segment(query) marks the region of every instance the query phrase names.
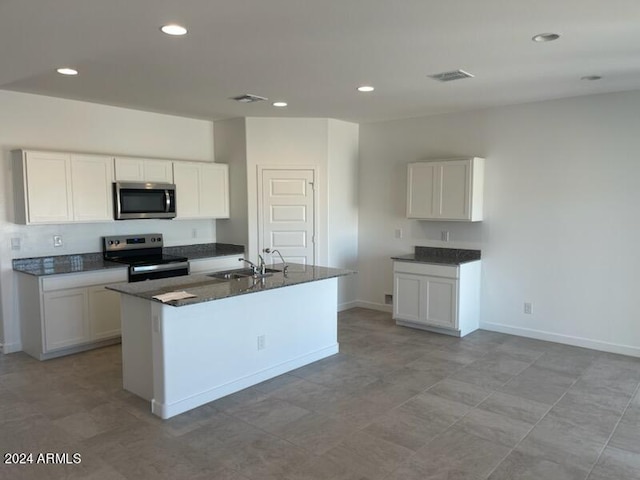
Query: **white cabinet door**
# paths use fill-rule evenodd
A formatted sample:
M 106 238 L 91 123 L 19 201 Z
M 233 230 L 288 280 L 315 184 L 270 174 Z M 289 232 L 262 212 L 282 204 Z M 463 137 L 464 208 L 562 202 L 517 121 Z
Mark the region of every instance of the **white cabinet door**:
M 113 169 L 113 162 L 111 157 L 107 157 L 95 155 L 80 155 L 72 154 L 71 159 L 71 168 L 73 204 L 73 221 L 113 221 L 112 195 Z
M 394 300 L 393 304 L 394 314 L 394 318 L 415 322 L 421 322 L 424 310 L 422 297 L 423 297 L 422 276 L 403 273 L 396 273 L 394 276 L 394 291 L 393 296 Z
M 172 162 L 165 160 L 143 160 L 143 177 L 145 182 L 170 183 L 174 183 L 173 180 Z
M 436 209 L 436 202 L 437 192 L 436 185 L 437 173 L 440 171 L 438 165 L 434 163 L 409 164 L 408 172 L 407 205 L 407 216 L 410 218 L 434 218 L 437 216 Z
M 116 181 L 121 181 L 140 182 L 144 181 L 144 172 L 143 161 L 142 159 L 122 158 L 115 158 L 115 177 Z
M 100 340 L 119 336 L 121 332 L 120 307 L 120 293 L 105 289 L 104 286 L 88 287 L 89 305 L 89 315 L 90 335 L 92 340 Z
M 185 162 L 174 162 L 173 169 L 173 176 L 176 187 L 176 193 L 177 219 L 198 218 L 228 218 L 229 214 L 228 166 L 224 164 Z
M 444 163 L 438 167 L 439 179 L 438 177 L 439 192 L 437 216 L 445 219 L 470 220 L 471 164 L 467 159 L 462 161 L 453 161 Z
M 43 293 L 44 328 L 44 352 L 76 345 L 89 341 L 90 337 L 88 317 L 88 301 L 86 288 L 72 289 L 49 292 Z
M 444 328 L 454 329 L 458 328 L 457 321 L 457 280 L 437 277 L 424 277 L 422 281 L 423 292 L 422 297 L 425 301 L 424 309 L 420 321 L 425 324 Z
M 224 164 L 203 164 L 202 171 L 200 189 L 200 212 L 202 216 L 209 218 L 229 218 L 229 198 L 228 175 L 228 165 Z
M 173 169 L 174 180 L 176 187 L 176 218 L 198 218 L 200 215 L 200 182 L 201 170 L 200 165 L 187 162 L 174 162 Z
M 409 164 L 407 174 L 407 217 L 412 218 L 429 220 L 470 221 L 478 221 L 482 220 L 483 183 L 484 179 L 483 169 L 484 159 L 475 157 L 466 159 L 426 162 Z
M 167 183 L 173 183 L 172 162 L 168 160 L 159 160 L 119 157 L 115 159 L 115 175 L 116 181 L 146 182 Z
M 29 224 L 46 223 L 63 223 L 71 221 L 73 217 L 72 208 L 70 158 L 69 154 L 42 152 L 34 152 L 26 151 L 23 159 L 24 163 L 27 218 L 25 222 Z

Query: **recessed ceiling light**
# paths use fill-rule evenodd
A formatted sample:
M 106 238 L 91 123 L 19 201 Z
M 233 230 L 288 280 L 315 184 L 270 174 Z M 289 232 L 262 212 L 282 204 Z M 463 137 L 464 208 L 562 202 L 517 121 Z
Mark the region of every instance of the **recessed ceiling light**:
M 285 102 L 280 101 L 278 102 L 274 102 L 272 105 L 275 107 L 284 108 L 282 107 L 287 107 L 287 103 Z
M 374 91 L 374 87 L 372 86 L 364 85 L 359 87 L 356 89 L 360 92 L 370 92 Z
M 59 73 L 63 75 L 71 76 L 78 75 L 78 71 L 74 69 L 66 67 L 62 67 L 64 68 L 58 68 L 56 71 Z
M 537 42 L 547 42 L 554 41 L 560 38 L 560 35 L 555 33 L 541 33 L 543 34 L 538 34 L 532 37 L 532 41 Z
M 589 76 L 585 76 L 581 77 L 581 80 L 594 81 L 602 79 L 602 77 L 598 75 L 587 75 Z
M 174 24 L 169 24 L 161 27 L 161 31 L 166 34 L 176 36 L 181 36 L 186 34 L 188 30 L 184 27 L 180 25 Z

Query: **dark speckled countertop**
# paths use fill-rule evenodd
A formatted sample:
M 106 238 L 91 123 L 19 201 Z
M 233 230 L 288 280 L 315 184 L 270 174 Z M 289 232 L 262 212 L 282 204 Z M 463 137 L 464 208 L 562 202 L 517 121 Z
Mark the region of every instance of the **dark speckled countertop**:
M 104 260 L 102 252 L 92 253 L 15 259 L 12 262 L 13 270 L 36 276 L 40 276 L 83 272 L 114 268 L 128 268 L 123 264 Z M 192 260 L 222 256 L 235 255 L 243 255 L 244 247 L 239 245 L 216 243 L 208 243 L 182 246 L 166 247 L 163 250 L 165 254 L 184 256 Z
M 185 291 L 197 297 L 166 302 L 167 305 L 178 307 L 218 300 L 230 297 L 290 286 L 298 284 L 317 281 L 354 274 L 354 271 L 311 265 L 289 264 L 288 273 L 278 272 L 262 278 L 247 277 L 228 280 L 217 279 L 204 274 L 200 274 L 132 283 L 108 285 L 106 288 L 122 293 L 152 301 L 163 303 L 152 296 L 175 291 Z M 277 264 L 269 267 L 276 269 L 281 269 L 283 264 Z
M 413 254 L 390 257 L 394 260 L 422 263 L 427 263 L 447 265 L 458 265 L 474 261 L 481 260 L 481 251 L 477 250 L 430 247 L 416 246 Z

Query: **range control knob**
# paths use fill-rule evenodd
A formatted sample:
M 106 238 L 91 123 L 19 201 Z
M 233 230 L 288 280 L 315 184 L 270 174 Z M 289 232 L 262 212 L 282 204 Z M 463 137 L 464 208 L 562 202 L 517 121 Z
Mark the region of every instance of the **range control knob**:
M 155 238 L 151 238 L 151 242 L 155 242 L 157 240 Z
M 158 237 L 157 240 L 158 242 L 162 241 L 161 237 Z

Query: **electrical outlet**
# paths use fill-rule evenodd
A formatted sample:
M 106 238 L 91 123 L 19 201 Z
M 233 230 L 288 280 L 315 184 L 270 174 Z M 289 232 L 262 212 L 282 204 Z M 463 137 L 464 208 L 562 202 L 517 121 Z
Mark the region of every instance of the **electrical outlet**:
M 16 251 L 21 249 L 21 239 L 18 237 L 13 237 L 15 238 L 11 238 L 11 250 L 12 250 Z
M 395 238 L 398 239 L 402 239 L 403 237 L 403 230 L 401 229 L 396 229 L 395 232 Z
M 393 295 L 391 294 L 385 294 L 384 297 L 384 303 L 387 305 L 392 305 L 393 303 Z
M 192 230 L 192 238 L 197 238 L 197 230 L 198 229 L 194 228 Z
M 441 231 L 441 241 L 446 242 L 448 242 L 450 237 L 449 232 L 450 231 Z
M 266 336 L 264 335 L 259 335 L 257 338 L 257 349 L 260 350 L 264 350 L 266 347 Z
M 532 314 L 532 303 L 528 302 L 525 302 L 524 305 L 524 313 L 527 314 Z
M 53 238 L 53 246 L 56 247 L 62 247 L 63 245 L 63 241 L 62 236 L 58 235 L 54 235 Z

